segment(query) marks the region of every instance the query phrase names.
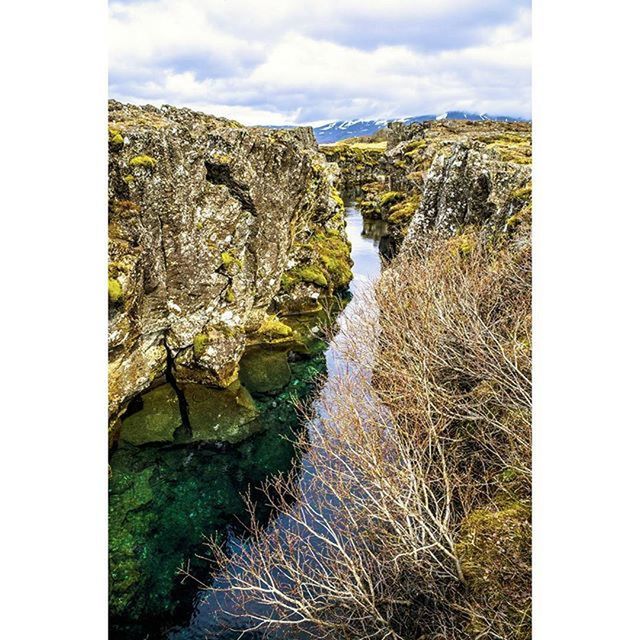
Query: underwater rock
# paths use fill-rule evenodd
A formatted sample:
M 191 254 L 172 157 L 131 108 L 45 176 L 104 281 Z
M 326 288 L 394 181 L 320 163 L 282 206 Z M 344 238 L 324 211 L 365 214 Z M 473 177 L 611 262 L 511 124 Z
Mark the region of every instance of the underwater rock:
M 237 381 L 225 389 L 216 389 L 195 384 L 186 384 L 181 386 L 188 408 L 188 412 L 193 441 L 238 443 L 261 429 L 261 425 L 256 419 L 259 413 L 250 393 Z
M 240 380 L 251 393 L 268 393 L 278 391 L 287 385 L 291 378 L 291 371 L 287 359 L 287 352 L 283 350 L 274 350 L 267 348 L 257 348 L 247 350 L 240 362 Z
M 123 419 L 120 436 L 121 440 L 136 446 L 151 443 L 163 443 L 172 442 L 174 433 L 182 424 L 178 398 L 173 388 L 168 384 L 164 384 L 142 395 L 143 408 Z

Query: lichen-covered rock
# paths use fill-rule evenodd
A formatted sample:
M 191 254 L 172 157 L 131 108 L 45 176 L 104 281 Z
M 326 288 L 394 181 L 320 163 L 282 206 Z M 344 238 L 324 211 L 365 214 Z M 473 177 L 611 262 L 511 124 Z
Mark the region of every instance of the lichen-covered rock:
M 489 146 L 476 142 L 469 143 L 463 142 L 454 146 L 449 155 L 441 155 L 435 158 L 425 178 L 421 202 L 410 222 L 405 243 L 407 249 L 427 245 L 429 233 L 434 232 L 452 234 L 461 231 L 467 226 L 479 226 L 488 234 L 506 230 L 508 221 L 530 203 L 531 165 L 513 161 Z
M 443 231 L 457 229 L 466 224 L 483 223 L 490 218 L 500 227 L 507 220 L 509 191 L 524 186 L 531 177 L 531 127 L 530 123 L 479 122 L 445 120 L 411 124 L 393 123 L 373 136 L 375 140 L 355 139 L 347 143 L 320 147 L 326 157 L 337 162 L 342 170 L 342 187 L 357 197 L 364 218 L 385 220 L 388 229 L 380 246 L 384 255 L 389 258 L 398 251 L 408 231 L 413 218 L 419 214 L 423 222 L 416 223 L 416 236 L 423 236 L 424 222 Z M 368 163 L 361 161 L 366 156 Z
M 109 101 L 109 405 L 111 424 L 115 424 L 130 400 L 171 367 L 178 383 L 195 383 L 224 387 L 237 378 L 237 366 L 245 347 L 245 331 L 259 325 L 269 308 L 304 310 L 317 306 L 318 300 L 345 285 L 350 277 L 350 264 L 327 267 L 312 240 L 319 233 L 331 234 L 347 249 L 343 209 L 334 188 L 338 170 L 320 155 L 310 130 L 275 131 L 244 127 L 235 122 L 173 107 L 140 107 Z M 324 276 L 292 283 L 289 274 L 286 287 L 281 286 L 283 273 L 297 273 L 318 265 Z
M 340 168 L 340 175 L 339 186 L 341 191 L 348 194 L 356 193 L 365 184 L 382 179 L 381 162 L 387 147 L 387 142 L 353 142 L 343 141 L 335 144 L 320 146 L 321 151 L 330 162 L 335 162 Z

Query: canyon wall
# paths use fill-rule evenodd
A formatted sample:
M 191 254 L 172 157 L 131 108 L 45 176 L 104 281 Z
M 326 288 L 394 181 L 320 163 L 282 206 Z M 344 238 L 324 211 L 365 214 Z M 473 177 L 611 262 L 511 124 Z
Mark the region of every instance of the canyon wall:
M 338 169 L 319 153 L 310 128 L 282 131 L 245 127 L 236 122 L 174 107 L 140 107 L 109 101 L 109 412 L 112 440 L 130 400 L 155 383 L 169 379 L 179 385 L 196 383 L 224 389 L 238 379 L 238 364 L 247 343 L 259 341 L 265 321 L 275 324 L 272 314 L 297 313 L 317 309 L 321 299 L 348 285 L 351 277 L 349 247 L 344 231 L 344 207 L 335 187 Z
M 387 221 L 387 232 L 381 247 L 388 258 L 398 252 L 411 228 L 410 241 L 413 245 L 430 230 L 452 233 L 463 232 L 467 225 L 482 224 L 488 232 L 507 230 L 517 224 L 519 211 L 531 206 L 531 123 L 478 122 L 445 120 L 405 125 L 396 122 L 376 134 L 373 140 L 363 139 L 320 147 L 326 157 L 339 164 L 345 182 L 356 194 L 364 217 Z M 362 157 L 366 157 L 368 163 L 366 172 L 359 172 L 358 167 L 362 165 Z

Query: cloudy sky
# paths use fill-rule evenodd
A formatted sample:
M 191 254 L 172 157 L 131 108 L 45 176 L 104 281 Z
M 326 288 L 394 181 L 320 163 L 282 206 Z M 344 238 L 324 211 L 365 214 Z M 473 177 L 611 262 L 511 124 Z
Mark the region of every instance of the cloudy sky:
M 391 118 L 456 110 L 530 117 L 531 1 L 527 0 L 262 0 L 110 0 L 110 98 L 141 104 L 173 104 L 236 119 L 246 124 L 316 124 L 338 119 Z

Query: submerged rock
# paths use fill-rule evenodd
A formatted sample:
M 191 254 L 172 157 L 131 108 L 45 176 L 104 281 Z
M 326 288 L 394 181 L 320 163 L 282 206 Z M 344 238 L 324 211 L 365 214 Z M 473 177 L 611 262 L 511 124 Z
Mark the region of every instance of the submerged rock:
M 179 405 L 178 398 L 173 388 L 168 384 L 164 384 L 142 395 L 142 408 L 138 411 L 123 419 L 120 436 L 121 440 L 133 445 L 141 445 L 153 443 L 168 443 L 173 441 L 175 431 L 181 426 L 182 422 Z
M 256 419 L 259 414 L 258 410 L 249 392 L 237 380 L 226 389 L 216 389 L 195 384 L 186 384 L 181 387 L 187 404 L 192 440 L 196 441 L 237 443 L 245 439 L 249 436 L 261 430 L 261 425 Z
M 260 348 L 249 349 L 244 355 L 240 363 L 240 380 L 251 393 L 272 393 L 280 390 L 288 384 L 291 378 L 291 370 L 289 366 L 286 351 L 258 347 Z

